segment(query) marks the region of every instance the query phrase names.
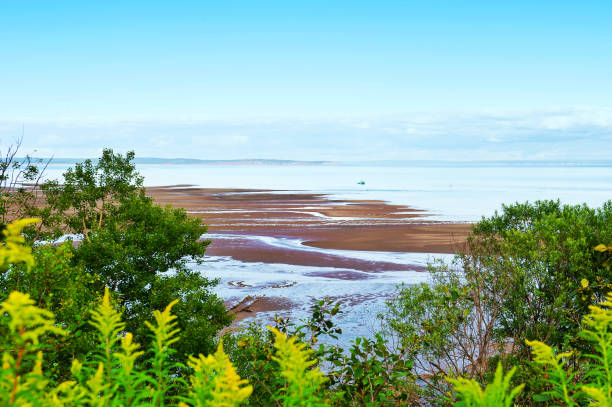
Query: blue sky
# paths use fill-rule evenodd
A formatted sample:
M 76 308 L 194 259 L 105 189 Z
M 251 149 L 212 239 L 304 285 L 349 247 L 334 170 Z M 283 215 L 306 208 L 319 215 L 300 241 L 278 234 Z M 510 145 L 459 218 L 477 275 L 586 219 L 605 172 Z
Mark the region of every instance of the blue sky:
M 133 149 L 141 156 L 211 158 L 377 159 L 428 158 L 460 159 L 609 158 L 612 146 L 612 1 L 429 1 L 362 2 L 166 1 L 41 1 L 3 2 L 0 16 L 0 139 L 4 146 L 26 129 L 25 147 L 58 156 L 95 156 L 102 148 Z

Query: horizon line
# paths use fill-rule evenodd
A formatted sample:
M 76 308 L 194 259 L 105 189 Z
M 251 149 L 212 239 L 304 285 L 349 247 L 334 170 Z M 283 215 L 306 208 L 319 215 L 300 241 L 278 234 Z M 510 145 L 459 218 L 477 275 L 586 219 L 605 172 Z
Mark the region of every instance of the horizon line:
M 445 159 L 441 160 L 428 159 L 420 160 L 399 160 L 395 159 L 377 160 L 309 160 L 265 158 L 212 159 L 206 159 L 175 157 L 171 158 L 159 157 L 134 157 L 135 164 L 220 164 L 240 164 L 244 165 L 255 164 L 314 165 L 414 165 L 439 164 L 456 165 L 513 164 L 536 165 L 589 166 L 612 166 L 612 159 L 503 159 L 490 159 L 468 160 L 464 159 L 452 160 Z M 98 158 L 86 157 L 55 157 L 31 157 L 35 160 L 50 161 L 50 163 L 67 164 L 77 163 L 84 160 L 96 161 Z

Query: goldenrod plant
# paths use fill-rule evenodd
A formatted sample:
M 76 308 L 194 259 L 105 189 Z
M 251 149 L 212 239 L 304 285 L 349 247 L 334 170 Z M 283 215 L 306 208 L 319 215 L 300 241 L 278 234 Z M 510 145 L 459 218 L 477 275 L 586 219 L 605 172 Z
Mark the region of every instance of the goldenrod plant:
M 98 332 L 98 354 L 92 360 L 83 362 L 74 359 L 72 370 L 73 380 L 63 382 L 53 387 L 43 374 L 42 367 L 43 352 L 38 349 L 47 334 L 64 335 L 64 331 L 55 325 L 52 314 L 35 306 L 29 295 L 14 291 L 0 307 L 0 312 L 7 317 L 8 333 L 3 339 L 2 372 L 0 376 L 0 401 L 2 405 L 32 406 L 36 405 L 109 406 L 178 405 L 179 391 L 174 391 L 175 399 L 169 398 L 169 393 L 182 383 L 181 378 L 171 374 L 170 369 L 161 353 L 167 352 L 178 333 L 172 322 L 171 304 L 162 312 L 155 314 L 155 323 L 149 326 L 155 337 L 151 360 L 138 363 L 139 357 L 143 354 L 138 344 L 132 343 L 132 334 L 122 332 L 121 314 L 112 307 L 108 289 L 100 304 L 92 314 L 92 324 Z M 213 355 L 198 358 L 204 363 L 189 363 L 194 372 L 190 379 L 191 386 L 186 397 L 182 397 L 185 405 L 225 407 L 237 406 L 248 398 L 251 390 L 236 374 L 228 358 L 221 348 Z M 198 395 L 212 393 L 215 397 L 207 398 Z
M 583 329 L 578 333 L 592 346 L 592 353 L 583 355 L 584 360 L 579 371 L 574 371 L 567 363 L 567 359 L 571 356 L 571 352 L 559 352 L 540 341 L 525 341 L 532 351 L 534 365 L 538 366 L 548 387 L 546 391 L 535 396 L 533 401 L 548 405 L 608 407 L 612 405 L 612 292 L 609 292 L 604 301 L 597 305 L 590 306 L 590 312 L 582 320 Z M 511 406 L 514 398 L 519 394 L 523 385 L 512 388 L 510 381 L 516 369 L 514 367 L 505 377 L 499 364 L 493 381 L 483 390 L 478 382 L 462 378 L 448 378 L 449 382 L 453 384 L 460 405 L 468 407 L 493 406 Z
M 465 407 L 512 407 L 514 399 L 521 391 L 524 386 L 523 384 L 512 388 L 511 380 L 517 368 L 514 368 L 504 375 L 501 364 L 498 364 L 493 381 L 483 389 L 477 381 L 460 377 L 455 379 L 449 377 L 448 381 L 454 386 L 454 390 L 457 392 L 459 400 L 455 405 Z
M 28 267 L 32 265 L 34 261 L 31 248 L 25 245 L 24 246 L 25 239 L 22 233 L 24 228 L 32 224 L 38 223 L 41 220 L 37 218 L 29 218 L 27 219 L 21 219 L 6 225 L 6 227 L 3 231 L 4 238 L 2 246 L 0 246 L 0 265 L 3 265 L 19 263 L 25 263 Z
M 598 306 L 591 306 L 591 312 L 582 320 L 585 327 L 580 334 L 593 345 L 594 353 L 586 356 L 591 360 L 589 376 L 589 383 L 580 388 L 592 400 L 592 404 L 604 406 L 612 406 L 612 292 L 607 295 L 605 301 Z
M 0 375 L 0 405 L 19 405 L 28 406 L 37 404 L 36 400 L 42 400 L 48 383 L 42 371 L 42 361 L 43 355 L 40 349 L 40 338 L 47 334 L 61 334 L 65 332 L 54 325 L 53 315 L 49 312 L 35 306 L 29 295 L 16 292 L 12 292 L 9 297 L 0 307 L 0 313 L 8 317 L 7 332 L 2 339 L 2 346 L 5 350 L 2 354 L 2 369 Z
M 592 406 L 612 406 L 612 292 L 609 292 L 604 301 L 597 305 L 590 306 L 590 313 L 585 316 L 582 321 L 583 328 L 579 335 L 588 341 L 592 347 L 592 352 L 583 356 L 586 360 L 582 371 L 576 372 L 564 366 L 563 360 L 569 356 L 570 352 L 555 354 L 554 349 L 539 341 L 528 341 L 527 343 L 532 349 L 535 355 L 535 362 L 540 365 L 546 376 L 551 389 L 540 396 L 541 400 L 547 401 L 560 402 L 567 406 L 582 405 L 585 400 Z M 573 380 L 578 373 L 585 375 L 579 382 Z
M 155 324 L 148 324 L 156 339 L 152 348 L 151 368 L 146 368 L 149 363 L 137 363 L 142 353 L 138 344 L 133 343 L 131 334 L 122 332 L 123 324 L 117 311 L 112 307 L 109 294 L 107 290 L 100 304 L 92 314 L 92 325 L 98 330 L 99 354 L 92 360 L 84 363 L 74 360 L 72 370 L 74 380 L 66 381 L 56 386 L 50 386 L 41 369 L 43 353 L 36 350 L 42 338 L 49 334 L 63 335 L 64 331 L 55 326 L 52 314 L 35 306 L 27 294 L 13 292 L 0 308 L 0 312 L 7 316 L 9 334 L 5 339 L 4 349 L 9 349 L 2 354 L 3 365 L 0 380 L 0 400 L 3 405 L 33 406 L 37 405 L 106 406 L 177 405 L 180 398 L 185 406 L 203 406 L 226 407 L 238 406 L 246 400 L 251 392 L 251 387 L 238 377 L 221 345 L 215 354 L 191 359 L 189 365 L 193 370 L 186 396 L 181 397 L 178 390 L 174 399 L 168 394 L 182 383 L 181 378 L 171 374 L 163 353 L 167 353 L 178 333 L 174 326 L 170 312 L 173 302 L 162 312 L 155 313 Z
M 191 357 L 187 365 L 192 368 L 194 373 L 190 377 L 191 388 L 188 399 L 191 405 L 199 407 L 208 406 L 228 407 L 238 405 L 244 400 L 248 398 L 252 392 L 252 386 L 248 385 L 248 381 L 240 378 L 236 372 L 228 357 L 223 350 L 223 343 L 221 341 L 216 352 L 205 357 L 201 355 L 197 358 Z
M 568 373 L 568 368 L 566 364 L 566 360 L 572 353 L 568 352 L 556 354 L 551 347 L 539 341 L 530 341 L 526 340 L 527 345 L 531 347 L 534 358 L 534 362 L 546 371 L 547 382 L 552 385 L 551 389 L 537 396 L 540 401 L 547 401 L 550 399 L 562 401 L 564 405 L 571 406 L 575 404 L 571 398 L 570 394 L 571 380 L 574 374 Z
M 45 342 L 52 336 L 64 336 L 67 332 L 57 325 L 52 312 L 37 307 L 29 295 L 14 291 L 0 306 L 1 323 L 2 369 L 0 375 L 0 405 L 37 406 L 160 406 L 166 405 L 228 407 L 244 405 L 251 394 L 252 388 L 247 381 L 240 378 L 220 342 L 216 352 L 207 356 L 191 357 L 187 364 L 192 372 L 186 381 L 180 375 L 182 366 L 168 360 L 174 351 L 172 345 L 179 339 L 179 330 L 171 310 L 178 301 L 173 301 L 162 311 L 154 311 L 154 321 L 146 324 L 152 337 L 150 349 L 146 352 L 134 341 L 131 333 L 126 332 L 121 313 L 114 307 L 111 293 L 106 289 L 98 305 L 91 313 L 91 325 L 97 333 L 96 353 L 86 360 L 72 360 L 71 379 L 57 384 L 48 379 L 42 369 Z M 328 405 L 319 393 L 325 379 L 312 357 L 312 351 L 305 349 L 306 345 L 297 343 L 295 338 L 289 338 L 277 330 L 273 330 L 276 339 L 274 359 L 280 368 L 277 374 L 285 380 L 286 386 L 274 401 L 282 406 L 323 406 Z M 32 255 L 19 236 L 23 227 L 36 221 L 31 219 L 13 223 L 4 231 L 5 240 L 0 247 L 0 254 L 6 267 L 15 262 L 34 263 Z
M 166 394 L 170 393 L 173 388 L 181 384 L 170 380 L 171 376 L 176 368 L 181 366 L 177 363 L 168 363 L 168 359 L 176 351 L 171 346 L 179 340 L 178 334 L 180 330 L 176 328 L 176 316 L 171 314 L 171 309 L 179 300 L 174 300 L 161 312 L 157 310 L 154 313 L 155 324 L 146 321 L 145 324 L 151 332 L 152 341 L 151 344 L 152 355 L 150 361 L 154 374 L 154 378 L 155 388 L 153 394 L 153 405 L 165 405 Z
M 318 394 L 322 385 L 326 380 L 321 371 L 317 368 L 312 368 L 317 362 L 311 358 L 312 352 L 310 349 L 306 349 L 306 344 L 297 342 L 295 337 L 289 338 L 284 334 L 275 328 L 269 327 L 275 336 L 275 342 L 276 356 L 272 358 L 279 364 L 282 377 L 284 377 L 286 383 L 285 387 L 281 392 L 280 398 L 283 402 L 283 407 L 296 407 L 300 406 L 307 407 L 324 406 L 328 405 Z

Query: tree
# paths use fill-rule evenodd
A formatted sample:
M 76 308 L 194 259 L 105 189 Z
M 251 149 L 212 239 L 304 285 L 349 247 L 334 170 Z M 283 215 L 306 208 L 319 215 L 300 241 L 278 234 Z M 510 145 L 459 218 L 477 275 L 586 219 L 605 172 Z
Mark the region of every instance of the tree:
M 578 354 L 591 352 L 590 345 L 578 335 L 582 319 L 589 311 L 589 305 L 603 300 L 612 287 L 612 274 L 609 270 L 610 259 L 607 248 L 612 240 L 612 202 L 605 203 L 601 208 L 593 209 L 583 205 L 562 205 L 557 201 L 540 201 L 533 203 L 516 204 L 502 207 L 502 211 L 479 221 L 468 238 L 466 249 L 455 258 L 459 267 L 431 266 L 432 283 L 401 288 L 396 298 L 390 302 L 385 319 L 414 360 L 418 370 L 424 373 L 425 391 L 437 399 L 450 388 L 447 376 L 472 378 L 484 383 L 492 379 L 493 370 L 500 359 L 506 365 L 518 365 L 517 373 L 513 380 L 526 382 L 525 390 L 519 397 L 526 402 L 546 385 L 528 362 L 531 356 L 525 340 L 536 340 L 575 351 L 570 363 L 576 367 L 580 362 Z
M 419 392 L 425 401 L 425 405 L 437 405 L 450 390 L 449 376 L 475 378 L 484 383 L 490 376 L 490 358 L 499 352 L 504 342 L 496 334 L 497 322 L 509 289 L 509 281 L 492 277 L 487 271 L 497 263 L 498 259 L 472 257 L 464 254 L 457 256 L 456 262 L 450 265 L 439 263 L 430 264 L 431 282 L 410 286 L 401 286 L 396 296 L 387 303 L 387 311 L 381 317 L 399 343 L 404 356 L 414 364 L 414 373 L 419 375 L 422 383 Z
M 245 404 L 252 391 L 248 381 L 240 378 L 220 343 L 215 354 L 189 357 L 187 364 L 190 369 L 188 380 L 174 373 L 186 365 L 169 358 L 177 352 L 172 346 L 179 340 L 175 314 L 171 312 L 178 300 L 171 301 L 163 310 L 153 312 L 154 321 L 144 321 L 153 339 L 148 349 L 143 349 L 130 332 L 126 332 L 121 313 L 115 309 L 109 289 L 105 288 L 102 300 L 92 311 L 89 323 L 93 329 L 92 352 L 72 360 L 68 381 L 51 381 L 43 366 L 49 342 L 69 334 L 61 324 L 57 324 L 53 313 L 37 306 L 29 294 L 13 290 L 0 305 L 0 348 L 2 363 L 0 371 L 0 405 L 73 406 L 110 405 L 140 406 L 163 405 L 232 407 Z M 325 406 L 330 405 L 319 394 L 325 379 L 312 357 L 312 352 L 294 338 L 289 338 L 277 330 L 271 329 L 275 337 L 273 361 L 280 367 L 276 374 L 284 384 L 272 401 L 274 405 L 295 406 Z M 0 244 L 0 269 L 9 269 L 16 265 L 35 266 L 31 248 L 24 245 L 23 228 L 40 219 L 22 219 L 7 225 L 3 233 L 5 239 Z
M 132 162 L 135 156 L 134 152 L 128 152 L 124 158 L 121 154 L 116 154 L 110 149 L 104 149 L 101 157 L 95 164 L 89 159 L 70 168 L 63 174 L 64 178 L 63 182 L 56 181 L 49 181 L 42 185 L 47 204 L 43 212 L 48 227 L 52 228 L 55 236 L 67 233 L 74 233 L 83 235 L 83 240 L 88 240 L 90 232 L 101 229 L 106 223 L 109 216 L 117 211 L 117 206 L 139 194 L 143 195 L 142 185 L 143 179 L 137 172 L 135 166 Z
M 612 242 L 612 201 L 606 202 L 601 208 L 593 209 L 583 205 L 561 205 L 559 201 L 539 201 L 535 202 L 503 206 L 501 212 L 478 223 L 469 239 L 470 256 L 495 256 L 500 259 L 499 265 L 486 271 L 496 278 L 509 278 L 511 285 L 499 322 L 500 334 L 511 339 L 522 357 L 529 355 L 524 339 L 543 341 L 557 347 L 579 346 L 578 333 L 582 317 L 589 312 L 589 305 L 603 300 L 612 287 L 612 275 L 606 267 L 607 255 L 593 249 L 602 242 Z M 590 282 L 586 287 L 581 283 L 584 279 Z
M 36 216 L 40 204 L 44 201 L 39 187 L 46 168 L 51 160 L 45 162 L 41 159 L 32 158 L 29 154 L 19 158 L 22 142 L 20 137 L 14 144 L 8 146 L 5 153 L 0 155 L 0 230 L 3 230 L 8 222 L 26 217 Z M 28 225 L 23 232 L 34 240 L 44 226 L 40 223 Z
M 580 406 L 584 405 L 597 406 L 610 406 L 612 402 L 612 292 L 598 305 L 592 305 L 588 314 L 583 317 L 582 328 L 578 335 L 590 344 L 593 352 L 589 354 L 581 355 L 581 371 L 574 371 L 568 365 L 568 358 L 572 356 L 572 352 L 561 352 L 539 341 L 526 341 L 533 355 L 533 364 L 546 384 L 545 391 L 535 395 L 529 402 L 544 403 L 548 405 Z M 503 375 L 501 363 L 497 368 L 494 380 L 482 389 L 481 384 L 473 380 L 449 378 L 460 401 L 457 405 L 478 407 L 483 406 L 513 406 L 513 399 L 522 391 L 524 383 L 512 389 L 510 383 L 516 367 L 512 368 L 508 374 Z
M 227 314 L 221 300 L 209 290 L 217 283 L 188 268 L 190 262 L 201 263 L 209 241 L 200 239 L 207 229 L 199 219 L 189 217 L 183 209 L 163 208 L 155 205 L 150 198 L 145 196 L 141 178 L 133 165 L 134 152 L 122 156 L 106 148 L 97 163 L 87 160 L 66 171 L 63 182 L 50 182 L 43 186 L 48 204 L 45 213 L 55 236 L 63 232 L 80 235 L 80 243 L 74 247 L 74 263 L 91 275 L 99 276 L 95 290 L 101 292 L 104 287 L 109 287 L 124 308 L 127 329 L 134 332 L 139 343 L 148 343 L 148 338 L 142 322 L 155 310 L 160 310 L 173 299 L 181 299 L 175 310 L 178 325 L 184 333 L 184 340 L 178 344 L 179 357 L 189 354 L 208 353 L 214 351 L 214 335 L 231 321 L 231 316 Z

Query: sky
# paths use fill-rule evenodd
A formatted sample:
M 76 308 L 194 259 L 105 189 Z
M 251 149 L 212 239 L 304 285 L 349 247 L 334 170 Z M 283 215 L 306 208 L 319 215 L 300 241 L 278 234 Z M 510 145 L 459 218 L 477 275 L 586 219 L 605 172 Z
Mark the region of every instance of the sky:
M 24 149 L 42 156 L 94 157 L 106 146 L 120 151 L 135 150 L 138 156 L 212 159 L 271 158 L 311 160 L 458 159 L 610 159 L 612 150 L 612 1 L 437 1 L 221 1 L 94 1 L 3 1 L 0 11 L 0 143 L 3 150 L 24 132 Z

